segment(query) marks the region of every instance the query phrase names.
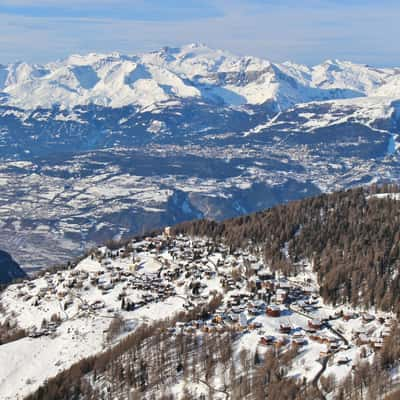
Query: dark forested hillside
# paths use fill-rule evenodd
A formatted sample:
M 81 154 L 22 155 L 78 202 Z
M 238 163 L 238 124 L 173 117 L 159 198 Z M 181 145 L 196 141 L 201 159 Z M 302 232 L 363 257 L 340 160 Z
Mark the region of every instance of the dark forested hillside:
M 261 246 L 265 262 L 275 269 L 291 275 L 296 273 L 296 261 L 306 258 L 312 261 L 314 270 L 318 273 L 323 298 L 334 304 L 349 302 L 354 306 L 375 306 L 386 311 L 400 312 L 400 201 L 395 200 L 395 196 L 377 197 L 376 193 L 399 193 L 400 187 L 392 185 L 356 189 L 310 198 L 220 223 L 204 220 L 180 224 L 173 229 L 174 233 L 184 233 L 194 235 L 205 235 L 226 241 L 232 248 L 250 246 Z M 289 256 L 284 253 L 285 244 L 288 249 Z
M 16 279 L 25 277 L 26 274 L 20 267 L 12 258 L 9 254 L 5 252 L 0 250 L 0 284 L 7 284 Z

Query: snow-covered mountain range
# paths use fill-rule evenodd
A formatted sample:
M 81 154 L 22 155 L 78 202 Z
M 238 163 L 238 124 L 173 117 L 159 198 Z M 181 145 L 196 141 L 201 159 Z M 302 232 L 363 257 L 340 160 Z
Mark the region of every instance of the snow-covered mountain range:
M 107 54 L 72 55 L 64 60 L 41 65 L 18 63 L 0 67 L 0 247 L 9 252 L 25 267 L 47 265 L 81 253 L 84 248 L 115 236 L 128 235 L 158 226 L 201 217 L 220 219 L 255 211 L 297 198 L 373 182 L 399 181 L 400 175 L 399 135 L 400 131 L 400 68 L 378 68 L 334 60 L 312 67 L 290 63 L 275 64 L 255 57 L 241 57 L 200 45 L 189 45 L 136 55 Z
M 165 102 L 192 98 L 208 102 L 237 106 L 247 104 L 257 105 L 273 101 L 281 111 L 299 103 L 334 99 L 364 97 L 396 97 L 400 95 L 400 68 L 385 68 L 381 69 L 335 60 L 329 60 L 319 65 L 312 67 L 290 63 L 276 64 L 254 57 L 239 57 L 222 50 L 214 50 L 202 45 L 193 44 L 178 48 L 164 48 L 159 51 L 139 55 L 103 54 L 74 55 L 63 60 L 43 65 L 20 63 L 0 67 L 0 87 L 2 104 L 10 105 L 32 110 L 39 107 L 51 108 L 56 104 L 68 109 L 78 105 L 93 104 L 116 108 L 135 104 L 143 109 Z

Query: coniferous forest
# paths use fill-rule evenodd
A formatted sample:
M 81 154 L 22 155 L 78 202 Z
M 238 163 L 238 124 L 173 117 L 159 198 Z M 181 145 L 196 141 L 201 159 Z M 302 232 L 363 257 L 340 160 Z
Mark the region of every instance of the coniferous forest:
M 183 223 L 173 228 L 174 234 L 183 233 L 200 236 L 208 236 L 219 240 L 223 240 L 233 248 L 244 247 L 250 245 L 263 251 L 265 263 L 275 270 L 279 270 L 288 275 L 296 273 L 296 262 L 305 258 L 313 262 L 313 269 L 317 272 L 321 288 L 321 294 L 324 300 L 335 305 L 346 303 L 364 308 L 374 307 L 387 311 L 400 312 L 400 201 L 387 197 L 375 197 L 381 193 L 398 193 L 400 189 L 396 184 L 354 189 L 293 202 L 264 211 L 218 223 L 213 221 L 205 220 Z M 288 249 L 288 255 L 284 253 L 285 244 Z

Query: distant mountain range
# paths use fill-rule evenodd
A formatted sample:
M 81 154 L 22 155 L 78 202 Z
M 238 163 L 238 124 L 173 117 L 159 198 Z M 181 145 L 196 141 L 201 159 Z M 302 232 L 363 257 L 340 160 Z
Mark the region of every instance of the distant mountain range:
M 155 52 L 130 56 L 118 54 L 90 54 L 85 56 L 73 55 L 64 60 L 42 65 L 19 63 L 0 67 L 0 89 L 2 93 L 2 104 L 32 110 L 39 108 L 52 108 L 55 104 L 65 109 L 92 104 L 105 107 L 119 108 L 133 105 L 142 110 L 150 111 L 157 105 L 190 99 L 207 103 L 232 106 L 259 105 L 271 102 L 281 111 L 300 103 L 315 101 L 364 97 L 399 97 L 400 68 L 389 68 L 381 69 L 335 60 L 329 60 L 319 65 L 312 67 L 290 63 L 276 64 L 254 57 L 238 57 L 224 51 L 210 49 L 204 45 L 192 44 L 179 48 L 165 48 Z
M 155 52 L 136 55 L 107 54 L 73 55 L 64 60 L 42 65 L 19 63 L 0 67 L 0 181 L 2 188 L 0 199 L 0 246 L 9 251 L 26 267 L 46 265 L 64 260 L 86 247 L 110 238 L 144 231 L 157 226 L 200 217 L 219 219 L 247 213 L 306 196 L 374 182 L 399 181 L 400 68 L 378 68 L 334 60 L 312 67 L 290 63 L 275 64 L 255 57 L 242 57 L 196 44 L 177 48 L 164 48 Z

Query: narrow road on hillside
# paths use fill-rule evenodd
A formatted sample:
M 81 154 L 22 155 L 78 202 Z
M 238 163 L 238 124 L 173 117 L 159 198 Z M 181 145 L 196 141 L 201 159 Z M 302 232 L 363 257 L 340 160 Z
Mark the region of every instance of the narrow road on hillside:
M 320 370 L 317 374 L 312 381 L 312 385 L 317 389 L 320 394 L 322 400 L 326 400 L 326 398 L 324 394 L 321 389 L 320 389 L 318 384 L 320 378 L 325 371 L 327 366 L 328 362 L 332 355 L 321 358 L 321 362 L 322 366 Z
M 319 387 L 319 382 L 320 378 L 326 370 L 329 359 L 335 354 L 333 353 L 321 359 L 322 367 L 313 379 L 312 382 L 313 386 L 317 389 L 320 394 L 322 400 L 327 400 L 323 392 Z M 323 326 L 327 327 L 330 331 L 341 339 L 346 345 L 350 345 L 347 339 L 330 325 L 329 323 L 325 323 Z M 314 318 L 307 314 L 300 311 L 294 309 L 288 304 L 288 309 L 293 312 L 306 318 L 311 320 Z
M 347 347 L 350 344 L 348 340 L 338 331 L 332 327 L 329 323 L 325 323 L 324 325 L 334 334 L 340 338 L 346 345 Z

